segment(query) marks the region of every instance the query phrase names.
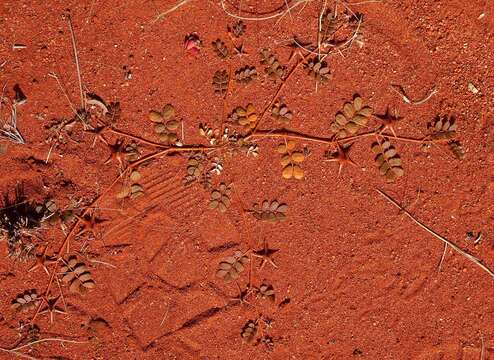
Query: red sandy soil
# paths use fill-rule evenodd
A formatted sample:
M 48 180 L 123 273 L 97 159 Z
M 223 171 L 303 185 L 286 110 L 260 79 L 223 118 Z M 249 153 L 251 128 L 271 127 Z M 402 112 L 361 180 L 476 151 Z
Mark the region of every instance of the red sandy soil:
M 322 161 L 326 145 L 300 140 L 297 147 L 307 146 L 312 153 L 303 164 L 305 180 L 282 180 L 275 140 L 261 139 L 259 158 L 237 156 L 223 160 L 224 171 L 213 179 L 213 188 L 222 182 L 235 184 L 231 207 L 224 214 L 207 209 L 210 193 L 197 184 L 183 188 L 186 156 L 164 156 L 141 168 L 146 195 L 123 203 L 115 200 L 115 190 L 106 191 L 119 174 L 117 162 L 104 163 L 110 153 L 109 148 L 78 128 L 74 142 L 55 148 L 47 165 L 44 161 L 49 149 L 46 126 L 57 119 L 73 117 L 71 107 L 50 72 L 58 74 L 72 102 L 78 106 L 79 91 L 68 25 L 61 15 L 69 8 L 74 26 L 84 88 L 109 102 L 120 101 L 122 113 L 115 128 L 156 142 L 148 112 L 171 102 L 183 123 L 186 144 L 206 144 L 196 131 L 201 121 L 217 127 L 223 112 L 223 100 L 212 93 L 211 80 L 215 70 L 228 69 L 228 61 L 217 58 L 210 45 L 217 37 L 227 42 L 226 26 L 234 22 L 215 1 L 194 0 L 154 23 L 156 14 L 173 6 L 176 1 L 3 1 L 0 5 L 0 65 L 0 86 L 7 84 L 4 95 L 13 98 L 12 85 L 19 84 L 29 100 L 18 108 L 18 126 L 26 140 L 26 145 L 9 144 L 1 158 L 0 191 L 5 194 L 20 182 L 33 200 L 54 199 L 60 208 L 77 198 L 87 206 L 101 193 L 98 216 L 106 221 L 96 227 L 97 238 L 89 241 L 84 254 L 97 286 L 83 297 L 62 286 L 68 314 L 56 314 L 53 325 L 46 314 L 38 315 L 34 322 L 41 330 L 40 338 L 64 338 L 84 343 L 43 342 L 18 350 L 35 358 L 68 359 L 476 359 L 494 359 L 494 278 L 449 248 L 440 271 L 437 267 L 445 247 L 375 192 L 378 187 L 404 205 L 418 219 L 494 268 L 494 154 L 493 127 L 494 9 L 488 0 L 393 0 L 352 5 L 351 10 L 364 13 L 364 46 L 328 57 L 333 79 L 317 88 L 300 67 L 288 81 L 281 95 L 295 115 L 286 128 L 323 137 L 331 137 L 330 124 L 344 103 L 357 93 L 380 114 L 389 106 L 405 118 L 395 128 L 399 135 L 421 138 L 427 131 L 426 124 L 437 115 L 456 116 L 466 156 L 462 162 L 454 158 L 445 145 L 424 146 L 407 142 L 394 143 L 403 160 L 405 175 L 392 184 L 378 174 L 370 152 L 370 137 L 354 144 L 350 154 L 359 167 L 345 166 L 338 177 L 336 163 Z M 247 55 L 230 61 L 233 70 L 247 64 L 256 66 L 261 76 L 246 86 L 234 84 L 227 100 L 227 111 L 251 101 L 260 110 L 270 101 L 278 86 L 264 76 L 258 53 L 263 46 L 276 52 L 282 63 L 287 63 L 291 50 L 280 43 L 296 34 L 302 40 L 316 41 L 318 15 L 324 1 L 310 1 L 301 13 L 299 6 L 280 20 L 246 21 L 247 30 L 238 42 L 244 44 Z M 19 322 L 29 323 L 35 312 L 18 313 L 9 307 L 16 294 L 31 288 L 43 294 L 50 278 L 40 268 L 27 273 L 34 260 L 19 262 L 7 257 L 6 241 L 0 244 L 0 267 L 1 298 L 0 347 L 10 348 L 19 341 Z M 259 272 L 260 259 L 253 257 L 252 285 L 267 281 L 275 288 L 276 303 L 249 297 L 248 305 L 228 301 L 239 293 L 234 283 L 226 284 L 215 275 L 219 262 L 237 249 L 260 248 L 264 239 L 277 251 L 273 256 L 277 269 L 269 263 Z M 288 204 L 287 221 L 274 224 L 260 222 L 240 210 L 265 199 L 277 199 Z M 274 348 L 244 342 L 239 333 L 248 320 L 259 320 L 259 329 L 273 338 Z M 283 0 L 243 0 L 242 9 L 269 15 L 285 5 Z M 56 252 L 65 237 L 57 223 L 38 232 L 50 254 Z M 411 99 L 421 99 L 435 86 L 437 93 L 422 105 L 408 105 L 391 89 L 390 84 L 402 85 Z M 204 45 L 197 57 L 183 50 L 184 36 L 196 31 Z M 260 128 L 273 129 L 284 125 L 267 116 Z M 71 239 L 71 251 L 80 251 L 88 237 Z M 477 246 L 464 235 L 470 231 L 484 234 Z M 102 318 L 108 325 L 91 326 L 90 320 Z M 244 271 L 238 283 L 245 287 L 249 277 Z M 124 66 L 132 72 L 132 79 L 124 80 Z M 476 95 L 468 90 L 469 81 L 480 90 Z M 27 45 L 26 49 L 12 50 L 13 43 Z M 113 133 L 105 135 L 111 144 L 118 139 Z M 0 352 L 0 358 L 15 358 L 14 354 Z M 55 296 L 60 292 L 55 282 L 50 293 Z M 263 323 L 272 318 L 270 329 Z

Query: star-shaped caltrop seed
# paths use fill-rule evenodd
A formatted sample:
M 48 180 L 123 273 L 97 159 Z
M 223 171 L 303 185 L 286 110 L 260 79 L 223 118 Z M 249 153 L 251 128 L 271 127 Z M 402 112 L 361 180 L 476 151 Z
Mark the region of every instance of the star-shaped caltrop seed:
M 104 144 L 109 145 L 108 142 L 104 136 L 104 134 L 107 129 L 107 127 L 105 126 L 98 126 L 93 129 L 87 130 L 90 133 L 94 135 L 92 146 L 93 148 L 95 145 L 97 140 L 99 140 L 104 143 Z
M 343 166 L 348 165 L 358 166 L 349 156 L 349 151 L 352 145 L 342 146 L 341 147 L 338 143 L 337 145 L 338 149 L 336 153 L 331 154 L 329 159 L 324 160 L 326 161 L 333 162 L 339 162 L 338 176 L 340 175 L 342 170 Z
M 238 282 L 235 282 L 237 286 L 238 290 L 238 294 L 239 293 L 237 297 L 230 298 L 230 301 L 235 302 L 239 302 L 240 304 L 244 304 L 251 305 L 246 299 L 254 292 L 254 288 L 251 287 L 250 284 L 247 284 L 246 288 L 242 290 L 239 285 Z
M 105 161 L 105 165 L 112 161 L 117 161 L 119 165 L 120 169 L 123 169 L 125 157 L 125 148 L 123 144 L 124 141 L 122 139 L 118 140 L 117 140 L 115 144 L 111 145 L 111 144 L 108 145 L 110 149 L 111 153 L 109 158 Z
M 396 133 L 394 127 L 398 121 L 402 120 L 404 118 L 399 116 L 398 117 L 396 110 L 392 114 L 389 108 L 387 106 L 385 114 L 381 115 L 374 115 L 383 122 L 382 126 L 380 130 L 380 133 L 385 132 L 383 131 L 388 130 L 392 132 L 392 133 L 396 138 Z
M 27 271 L 30 272 L 36 270 L 36 269 L 41 267 L 49 276 L 51 274 L 50 273 L 46 267 L 50 265 L 57 262 L 53 257 L 47 256 L 47 254 L 46 254 L 48 246 L 45 246 L 42 252 L 38 254 L 36 254 L 36 260 L 35 264 Z
M 266 240 L 264 240 L 264 245 L 262 249 L 253 251 L 252 254 L 254 256 L 262 259 L 260 267 L 261 271 L 266 264 L 266 263 L 270 263 L 273 267 L 277 268 L 277 266 L 273 260 L 271 256 L 279 250 L 277 249 L 271 249 L 269 248 Z
M 95 229 L 97 225 L 101 224 L 107 221 L 108 220 L 97 218 L 94 212 L 92 212 L 92 213 L 84 215 L 83 217 L 76 215 L 75 215 L 81 224 L 82 226 L 81 230 L 75 235 L 78 236 L 88 233 L 91 233 L 95 239 L 97 236 Z
M 47 306 L 41 310 L 39 314 L 49 313 L 50 320 L 50 324 L 54 322 L 54 313 L 65 314 L 67 312 L 61 309 L 56 306 L 57 303 L 60 298 L 60 296 L 58 296 L 54 298 L 46 298 L 45 296 L 44 301 L 46 302 Z
M 241 58 L 245 55 L 249 54 L 244 50 L 244 46 L 242 43 L 241 45 L 235 46 L 234 47 L 234 51 L 235 55 Z
M 293 37 L 295 38 L 289 40 L 289 41 L 285 46 L 290 48 L 291 52 L 288 61 L 289 62 L 297 55 L 304 59 L 304 57 L 302 54 L 301 49 L 305 49 L 310 50 L 311 44 L 310 42 L 304 42 L 300 40 L 296 37 Z

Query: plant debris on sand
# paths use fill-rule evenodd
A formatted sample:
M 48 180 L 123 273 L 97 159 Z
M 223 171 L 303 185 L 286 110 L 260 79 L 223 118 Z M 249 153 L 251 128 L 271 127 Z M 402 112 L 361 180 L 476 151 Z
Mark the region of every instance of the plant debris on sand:
M 494 149 L 489 92 L 492 88 L 492 15 L 483 2 L 419 1 L 275 0 L 210 1 L 179 0 L 168 3 L 100 1 L 65 4 L 53 2 L 10 2 L 2 15 L 3 50 L 0 54 L 0 158 L 2 162 L 0 218 L 0 287 L 5 291 L 0 306 L 1 355 L 32 359 L 52 358 L 303 359 L 310 358 L 487 359 L 494 346 L 494 304 L 494 253 L 491 245 Z

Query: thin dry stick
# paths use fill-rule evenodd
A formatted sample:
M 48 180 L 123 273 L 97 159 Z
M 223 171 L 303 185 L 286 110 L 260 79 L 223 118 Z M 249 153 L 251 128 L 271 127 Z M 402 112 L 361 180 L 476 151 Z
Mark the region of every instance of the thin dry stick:
M 275 23 L 275 26 L 278 26 L 279 22 L 285 17 L 287 13 L 290 14 L 291 19 L 293 20 L 292 14 L 291 13 L 291 9 L 296 8 L 294 7 L 298 6 L 298 3 L 290 9 L 289 4 L 285 6 L 287 6 L 287 11 L 286 11 L 279 17 Z M 304 4 L 300 10 L 298 14 L 300 14 L 305 8 L 307 4 L 308 3 L 312 1 L 313 0 L 299 0 Z
M 81 102 L 81 109 L 86 109 L 86 104 L 83 91 L 82 80 L 79 61 L 77 48 L 76 45 L 75 35 L 73 29 L 73 27 L 71 19 L 70 14 L 66 14 L 66 17 L 68 22 L 71 38 L 74 55 L 77 73 L 79 85 L 80 94 Z
M 321 44 L 322 22 L 322 18 L 326 10 L 327 4 L 327 0 L 325 0 L 322 8 L 321 11 L 320 15 L 318 19 L 318 31 L 317 35 L 318 51 L 318 59 L 320 62 L 321 58 Z
M 69 105 L 75 114 L 77 114 L 77 110 L 72 103 L 72 102 L 67 92 L 64 87 L 63 87 L 61 82 L 60 79 L 56 73 L 52 72 L 51 72 L 47 75 L 53 78 L 57 81 L 57 84 L 67 100 L 69 104 Z
M 485 360 L 485 345 L 483 336 L 481 334 L 481 349 L 480 360 Z
M 183 1 L 179 1 L 176 5 L 169 9 L 157 15 L 157 16 L 153 22 L 151 23 L 155 23 L 160 20 L 165 16 L 170 13 L 177 10 L 178 9 L 182 6 L 186 4 L 192 0 L 181 0 Z
M 413 105 L 419 105 L 424 103 L 428 101 L 431 97 L 437 93 L 437 89 L 434 87 L 423 99 L 415 101 L 410 99 L 406 94 L 402 86 L 396 85 L 391 85 L 391 89 L 395 92 L 402 98 L 405 103 Z
M 39 360 L 39 358 L 36 358 L 22 353 L 17 351 L 7 349 L 0 347 L 0 351 L 3 351 L 14 355 L 19 357 L 28 359 L 33 360 Z
M 309 55 L 307 55 L 302 57 L 300 61 L 295 65 L 293 67 L 278 88 L 276 92 L 269 103 L 267 105 L 259 116 L 255 125 L 250 134 L 254 134 L 258 128 L 259 125 L 264 116 L 274 103 L 284 87 L 290 78 L 295 72 L 300 65 L 303 64 Z
M 444 260 L 445 259 L 448 247 L 448 246 L 446 243 L 444 246 L 444 250 L 439 263 L 438 268 L 438 272 L 442 271 L 441 270 L 442 265 Z
M 8 351 L 17 351 L 32 345 L 45 342 L 55 342 L 68 343 L 72 343 L 81 344 L 89 342 L 87 341 L 79 341 L 66 339 L 60 338 L 46 338 L 42 339 L 36 340 L 21 346 L 15 348 Z
M 247 226 L 248 222 L 247 221 L 247 217 L 246 215 L 247 211 L 237 191 L 236 187 L 233 182 L 229 186 L 234 189 L 233 190 L 234 193 L 237 198 L 240 208 L 242 216 L 242 221 L 244 228 L 248 229 L 248 233 L 249 243 L 248 245 L 250 250 L 251 249 L 253 248 L 252 243 L 254 236 L 252 236 L 251 231 L 251 227 Z
M 401 141 L 416 143 L 432 142 L 445 141 L 443 140 L 431 140 L 398 136 L 392 134 L 384 133 L 377 131 L 372 131 L 338 139 L 330 138 L 325 138 L 283 129 L 278 129 L 276 130 L 259 130 L 245 137 L 245 140 L 249 140 L 253 138 L 289 138 L 303 140 L 325 144 L 332 145 L 339 143 L 344 143 L 366 137 L 378 136 L 379 137 L 384 137 Z
M 348 5 L 352 6 L 355 5 L 361 5 L 371 3 L 381 3 L 384 1 L 382 0 L 368 0 L 359 2 L 352 3 L 348 2 Z
M 288 0 L 283 0 L 285 1 L 285 5 L 287 8 L 288 13 L 291 19 L 293 20 L 293 19 L 289 5 Z
M 424 224 L 418 220 L 405 209 L 398 203 L 388 195 L 381 190 L 380 189 L 376 189 L 377 192 L 385 198 L 385 199 L 403 212 L 414 222 L 427 232 L 443 242 L 464 257 L 478 266 L 486 272 L 491 276 L 494 277 L 494 272 L 486 266 L 478 259 L 460 248 L 455 244 L 449 240 L 438 234 L 432 230 Z
M 247 21 L 262 21 L 276 18 L 282 16 L 284 16 L 292 10 L 301 4 L 306 3 L 313 0 L 295 0 L 294 5 L 272 15 L 263 17 L 245 17 L 239 16 L 229 12 L 226 8 L 224 0 L 221 0 L 220 2 L 223 9 L 226 14 L 234 18 Z
M 168 302 L 166 310 L 160 323 L 160 326 L 162 326 L 166 319 L 169 311 L 170 302 L 169 304 Z
M 222 136 L 224 132 L 224 124 L 226 120 L 227 115 L 228 97 L 229 93 L 231 89 L 231 85 L 233 81 L 232 76 L 232 65 L 230 60 L 229 65 L 229 71 L 227 87 L 225 94 L 223 98 L 223 104 L 221 120 L 220 132 L 220 136 Z M 233 40 L 232 43 L 233 45 Z
M 167 154 L 171 152 L 180 152 L 197 151 L 201 151 L 214 150 L 226 146 L 226 144 L 219 146 L 199 146 L 177 147 L 169 147 L 163 150 L 158 151 L 150 154 L 136 161 L 129 165 L 128 169 L 132 169 L 144 163 L 153 159 L 158 158 Z
M 93 259 L 90 259 L 88 260 L 92 263 L 96 263 L 100 264 L 105 265 L 112 268 L 116 268 L 118 267 L 114 265 L 107 262 L 102 261 Z

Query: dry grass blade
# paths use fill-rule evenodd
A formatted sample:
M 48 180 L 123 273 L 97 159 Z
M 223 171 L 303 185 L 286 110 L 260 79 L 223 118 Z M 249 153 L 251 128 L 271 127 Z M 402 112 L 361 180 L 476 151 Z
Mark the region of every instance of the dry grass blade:
M 405 103 L 413 105 L 420 105 L 428 101 L 431 97 L 437 93 L 437 89 L 434 87 L 423 99 L 419 100 L 411 100 L 406 94 L 402 86 L 398 85 L 391 85 L 391 89 L 400 96 Z
M 0 130 L 0 139 L 8 140 L 16 144 L 25 144 L 25 140 L 19 131 L 17 127 L 17 113 L 16 106 L 14 103 L 11 108 L 11 114 L 9 119 L 3 126 Z
M 78 53 L 77 49 L 75 36 L 71 19 L 70 14 L 66 14 L 65 16 L 66 16 L 69 27 L 74 56 L 76 67 L 79 86 L 81 105 L 81 109 L 85 109 L 86 108 L 86 104 L 82 83 L 82 78 L 80 68 Z
M 491 276 L 494 277 L 494 272 L 489 268 L 485 265 L 478 259 L 460 248 L 455 244 L 432 230 L 424 224 L 418 220 L 398 203 L 392 198 L 381 190 L 377 189 L 375 190 L 389 202 L 403 212 L 408 217 L 419 226 L 430 234 L 449 246 L 458 253 L 467 259 L 472 262 L 486 272 Z
M 219 263 L 218 268 L 216 274 L 217 277 L 222 279 L 228 283 L 238 278 L 245 268 L 249 261 L 249 257 L 240 251 L 236 251 L 233 255 L 225 258 Z
M 372 144 L 371 148 L 374 154 L 376 155 L 374 159 L 381 175 L 385 176 L 389 181 L 393 181 L 400 177 L 404 175 L 404 171 L 402 167 L 402 163 L 401 159 L 397 153 L 396 149 L 391 144 L 388 139 L 384 139 L 383 143 L 379 141 Z
M 80 341 L 67 339 L 57 338 L 43 338 L 45 339 L 41 339 L 30 342 L 21 346 L 19 346 L 13 349 L 10 350 L 13 351 L 17 351 L 36 344 L 47 342 L 53 342 L 68 343 L 83 344 L 89 342 L 87 341 Z
M 170 13 L 177 10 L 177 9 L 191 1 L 193 0 L 181 0 L 183 1 L 179 1 L 176 5 L 165 11 L 157 15 L 157 16 L 153 22 L 154 23 L 160 20 L 165 16 Z
M 226 14 L 232 17 L 240 20 L 253 21 L 263 21 L 285 16 L 287 13 L 291 13 L 291 9 L 292 10 L 301 5 L 304 4 L 304 8 L 307 2 L 310 2 L 314 0 L 294 0 L 293 5 L 285 8 L 273 14 L 268 16 L 252 17 L 245 17 L 233 14 L 226 9 L 226 0 L 220 0 L 220 3 L 223 9 Z
M 21 358 L 32 360 L 38 360 L 41 358 L 38 358 L 31 356 L 25 354 L 14 350 L 10 350 L 5 348 L 0 347 L 0 351 L 3 351 L 11 354 Z

